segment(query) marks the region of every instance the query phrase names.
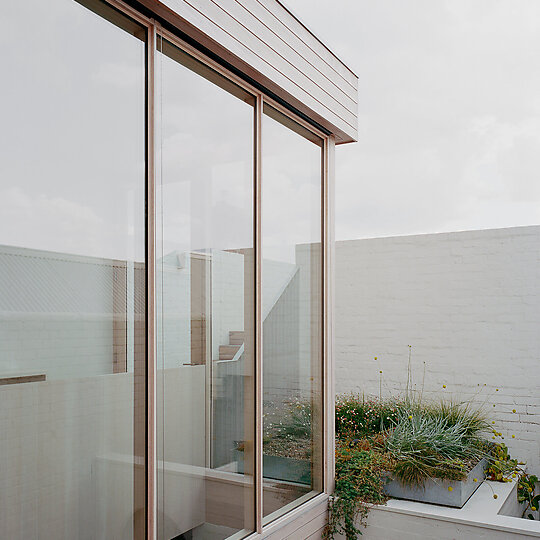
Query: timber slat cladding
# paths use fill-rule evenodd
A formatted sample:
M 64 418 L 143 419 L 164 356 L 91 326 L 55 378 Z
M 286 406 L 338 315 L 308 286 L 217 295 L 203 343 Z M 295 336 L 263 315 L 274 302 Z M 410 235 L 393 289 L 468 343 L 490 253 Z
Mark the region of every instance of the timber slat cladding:
M 140 0 L 148 7 L 202 45 L 255 81 L 311 118 L 336 136 L 337 143 L 350 142 L 357 139 L 358 95 L 358 77 L 289 11 L 278 2 L 263 2 L 259 0 L 200 0 Z
M 46 381 L 46 374 L 33 374 L 35 375 L 14 376 L 8 377 L 4 377 L 0 378 L 0 386 L 5 385 L 9 385 L 26 383 L 35 382 L 41 382 Z

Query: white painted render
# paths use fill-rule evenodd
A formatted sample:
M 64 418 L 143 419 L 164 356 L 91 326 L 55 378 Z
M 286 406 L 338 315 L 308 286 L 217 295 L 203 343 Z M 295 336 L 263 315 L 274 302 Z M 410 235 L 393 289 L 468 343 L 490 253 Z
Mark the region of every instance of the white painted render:
M 133 373 L 122 373 L 45 382 L 0 386 L 0 396 L 2 404 L 0 454 L 11 466 L 0 468 L 0 538 L 14 540 L 36 538 L 95 540 L 107 537 L 124 538 L 132 536 L 133 514 L 133 422 L 124 421 L 133 414 Z M 167 454 L 163 456 L 163 446 L 159 444 L 158 459 L 183 464 L 185 472 L 180 476 L 174 471 L 179 467 L 168 466 L 164 475 L 158 475 L 159 486 L 163 483 L 166 496 L 159 508 L 163 510 L 165 522 L 191 518 L 193 522 L 180 524 L 189 528 L 204 522 L 204 478 L 190 473 L 204 466 L 204 413 L 204 393 L 192 393 L 189 403 L 179 397 L 191 391 L 191 387 L 204 387 L 204 366 L 189 366 L 159 372 L 158 385 L 165 384 L 165 407 L 167 414 L 163 417 Z M 201 512 L 177 512 L 178 506 L 191 507 Z M 105 490 L 116 493 L 115 497 L 96 497 Z M 76 467 L 66 468 L 66 463 L 77 463 Z M 39 478 L 39 489 L 36 489 L 35 479 Z
M 502 483 L 485 481 L 462 508 L 453 508 L 410 501 L 391 499 L 386 505 L 376 506 L 371 509 L 362 539 L 371 540 L 387 540 L 397 538 L 404 540 L 530 540 L 540 537 L 540 522 L 521 518 L 522 509 L 517 505 L 516 483 Z M 494 493 L 498 494 L 497 500 L 493 497 Z

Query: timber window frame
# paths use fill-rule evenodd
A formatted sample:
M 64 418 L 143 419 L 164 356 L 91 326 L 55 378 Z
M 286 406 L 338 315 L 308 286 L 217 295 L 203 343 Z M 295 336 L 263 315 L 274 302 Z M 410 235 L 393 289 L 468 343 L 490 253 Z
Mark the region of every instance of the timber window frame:
M 156 413 L 157 333 L 157 269 L 156 132 L 156 56 L 158 52 L 158 40 L 163 38 L 244 90 L 255 98 L 253 189 L 255 268 L 255 346 L 254 409 L 255 457 L 254 480 L 255 503 L 253 509 L 255 530 L 245 538 L 253 539 L 265 537 L 297 516 L 321 504 L 333 492 L 334 474 L 334 395 L 333 372 L 333 289 L 334 231 L 333 222 L 335 138 L 269 95 L 245 80 L 179 37 L 181 30 L 174 32 L 155 19 L 147 16 L 120 0 L 103 0 L 108 4 L 144 26 L 147 30 L 146 51 L 146 237 L 146 375 L 145 379 L 146 423 L 145 439 L 146 501 L 145 539 L 157 540 L 157 429 Z M 322 320 L 321 339 L 322 363 L 320 367 L 322 380 L 322 492 L 271 522 L 263 526 L 263 470 L 262 466 L 263 446 L 263 363 L 262 336 L 261 243 L 262 239 L 261 218 L 263 211 L 261 193 L 263 180 L 262 175 L 261 149 L 263 136 L 262 123 L 264 105 L 269 105 L 322 140 L 321 175 L 321 269 L 322 277 L 321 306 Z

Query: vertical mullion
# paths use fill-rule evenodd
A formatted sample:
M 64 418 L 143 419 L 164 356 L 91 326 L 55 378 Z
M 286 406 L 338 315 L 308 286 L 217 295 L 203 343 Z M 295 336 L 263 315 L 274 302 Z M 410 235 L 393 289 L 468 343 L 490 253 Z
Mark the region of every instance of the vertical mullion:
M 147 408 L 146 425 L 146 540 L 156 540 L 156 535 L 156 396 L 156 248 L 156 200 L 155 177 L 155 63 L 156 37 L 156 25 L 151 23 L 148 33 L 147 58 L 147 169 L 146 196 L 146 226 L 147 230 L 146 255 L 147 280 L 146 285 L 146 317 L 147 331 L 146 335 L 147 347 L 146 380 L 146 402 Z
M 324 465 L 323 478 L 323 488 L 325 493 L 331 494 L 334 489 L 335 449 L 334 416 L 335 404 L 333 342 L 333 271 L 335 250 L 334 237 L 334 184 L 333 180 L 335 141 L 331 135 L 325 139 L 323 157 L 323 198 L 322 202 L 323 232 L 323 362 L 322 370 L 323 378 L 323 461 Z
M 261 194 L 262 184 L 261 180 L 262 172 L 261 154 L 262 148 L 262 114 L 263 100 L 262 95 L 258 94 L 256 102 L 255 119 L 255 139 L 254 144 L 255 148 L 254 181 L 254 235 L 255 257 L 255 408 L 255 430 L 254 461 L 255 513 L 255 529 L 257 533 L 262 533 L 263 506 L 263 378 L 262 315 L 262 277 Z
M 328 408 L 328 394 L 326 386 L 327 335 L 325 336 L 327 316 L 327 270 L 326 266 L 327 262 L 327 248 L 328 244 L 327 231 L 327 203 L 328 199 L 327 194 L 327 184 L 328 144 L 328 139 L 324 137 L 321 155 L 321 256 L 321 280 L 319 284 L 321 288 L 321 319 L 320 323 L 321 339 L 321 353 L 319 359 L 319 372 L 321 376 L 321 404 L 322 412 L 321 425 L 322 467 L 322 491 L 325 491 L 328 483 L 327 469 L 328 461 L 328 445 L 326 428 L 328 424 L 327 418 Z

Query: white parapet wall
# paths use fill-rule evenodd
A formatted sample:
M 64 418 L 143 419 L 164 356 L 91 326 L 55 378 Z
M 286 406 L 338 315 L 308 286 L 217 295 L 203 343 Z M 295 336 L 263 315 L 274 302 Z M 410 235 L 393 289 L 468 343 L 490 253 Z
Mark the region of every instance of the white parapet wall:
M 472 399 L 485 405 L 496 424 L 512 454 L 527 461 L 530 472 L 540 472 L 540 226 L 343 241 L 336 243 L 336 393 L 361 392 L 367 395 L 394 394 L 404 390 L 407 377 L 408 353 L 410 344 L 413 385 L 426 398 Z
M 512 502 L 516 500 L 516 483 L 484 482 L 468 501 L 463 508 L 453 508 L 404 500 L 390 499 L 386 505 L 376 506 L 371 509 L 367 521 L 367 526 L 362 535 L 362 540 L 386 540 L 398 538 L 402 540 L 531 540 L 540 538 L 540 521 L 521 518 L 522 510 Z M 341 540 L 345 537 L 337 536 Z

